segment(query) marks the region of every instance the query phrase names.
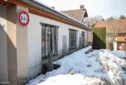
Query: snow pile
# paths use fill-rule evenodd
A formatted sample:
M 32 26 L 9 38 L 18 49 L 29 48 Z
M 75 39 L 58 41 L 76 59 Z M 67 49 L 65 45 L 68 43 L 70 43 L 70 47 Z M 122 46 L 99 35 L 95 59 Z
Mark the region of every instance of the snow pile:
M 111 84 L 112 85 L 123 85 L 123 81 L 126 80 L 126 74 L 124 72 L 126 71 L 123 71 L 122 67 L 125 68 L 126 68 L 126 64 L 125 60 L 122 59 L 112 54 L 110 54 L 107 52 L 105 51 L 107 50 L 103 50 L 103 52 L 99 52 L 99 56 L 98 56 L 101 63 L 105 71 L 107 71 L 109 77 L 111 81 L 110 80 Z
M 107 50 L 103 50 L 106 52 L 110 54 L 112 54 L 121 58 L 126 58 L 126 52 L 124 51 L 117 50 L 119 51 L 115 50 L 113 51 Z
M 53 63 L 61 65 L 60 68 L 57 69 L 50 72 L 48 72 L 44 75 L 41 75 L 34 79 L 28 82 L 30 83 L 26 85 L 126 85 L 122 82 L 126 80 L 126 75 L 124 69 L 126 69 L 126 64 L 125 60 L 124 60 L 119 57 L 115 56 L 115 53 L 108 50 L 96 50 L 88 54 L 86 54 L 84 53 L 92 47 L 90 46 L 86 48 L 73 53 L 73 54 L 66 56 L 63 58 Z
M 89 78 L 82 76 L 84 75 L 77 74 L 73 75 L 67 74 L 69 75 L 56 75 L 58 76 L 48 78 L 46 81 L 42 81 L 44 82 L 37 85 L 105 85 L 105 82 L 100 80 L 101 79 L 95 78 Z

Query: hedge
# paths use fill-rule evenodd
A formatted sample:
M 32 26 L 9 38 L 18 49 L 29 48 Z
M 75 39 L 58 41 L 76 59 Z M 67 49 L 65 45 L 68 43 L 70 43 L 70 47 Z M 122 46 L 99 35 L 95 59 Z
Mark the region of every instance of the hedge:
M 106 28 L 104 27 L 100 27 L 98 28 L 94 28 L 93 31 L 93 49 L 105 49 L 106 47 Z

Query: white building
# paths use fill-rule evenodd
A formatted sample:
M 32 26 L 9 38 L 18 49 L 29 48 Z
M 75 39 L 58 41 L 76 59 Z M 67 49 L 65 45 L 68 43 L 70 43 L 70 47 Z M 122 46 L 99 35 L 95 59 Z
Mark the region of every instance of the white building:
M 7 81 L 12 85 L 19 85 L 23 82 L 27 81 L 27 80 L 37 76 L 37 75 L 41 73 L 42 67 L 43 62 L 47 59 L 49 52 L 51 51 L 53 55 L 53 60 L 57 59 L 68 53 L 72 51 L 86 46 L 88 30 L 88 27 L 78 21 L 47 6 L 43 4 L 36 2 L 32 0 L 0 0 L 0 82 L 4 82 Z M 28 18 L 24 12 L 28 13 L 29 17 L 29 21 L 28 23 Z M 21 15 L 19 14 L 22 13 Z

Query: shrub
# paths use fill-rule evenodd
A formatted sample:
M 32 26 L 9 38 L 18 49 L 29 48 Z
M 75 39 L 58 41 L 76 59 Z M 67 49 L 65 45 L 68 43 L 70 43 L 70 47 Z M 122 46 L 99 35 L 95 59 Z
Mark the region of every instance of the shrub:
M 106 47 L 106 28 L 104 27 L 100 27 L 98 28 L 94 28 L 93 33 L 93 49 L 105 49 Z

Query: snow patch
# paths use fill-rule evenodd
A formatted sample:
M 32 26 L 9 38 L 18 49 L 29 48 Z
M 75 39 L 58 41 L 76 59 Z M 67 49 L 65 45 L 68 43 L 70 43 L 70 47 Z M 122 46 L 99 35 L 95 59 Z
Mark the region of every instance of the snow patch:
M 54 62 L 56 64 L 62 65 L 57 69 L 46 73 L 45 75 L 41 75 L 34 79 L 29 81 L 29 84 L 26 85 L 106 85 L 106 83 L 109 85 L 125 85 L 124 82 L 125 80 L 126 82 L 126 70 L 125 72 L 126 67 L 126 63 L 124 59 L 123 59 L 119 57 L 123 55 L 117 56 L 121 53 L 118 53 L 118 55 L 116 55 L 114 51 L 106 50 L 96 50 L 88 54 L 86 54 L 84 53 L 92 47 L 90 46 L 88 47 L 75 52 L 70 55 L 66 56 L 63 58 Z

